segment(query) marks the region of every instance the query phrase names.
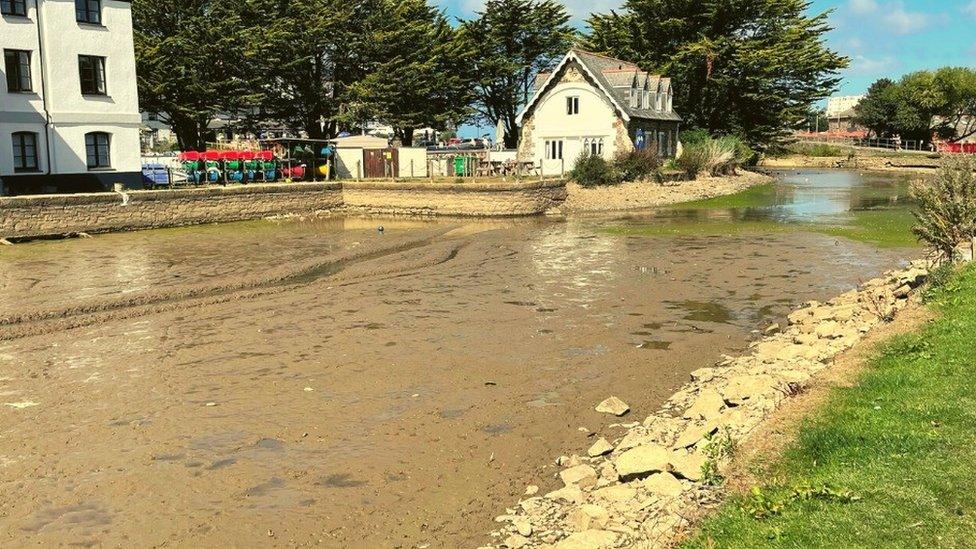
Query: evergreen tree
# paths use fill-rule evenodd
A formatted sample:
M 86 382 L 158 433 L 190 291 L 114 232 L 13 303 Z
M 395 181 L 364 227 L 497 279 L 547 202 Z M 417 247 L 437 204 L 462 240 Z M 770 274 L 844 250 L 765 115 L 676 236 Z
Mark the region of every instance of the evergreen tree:
M 688 126 L 705 128 L 714 133 L 741 134 L 752 145 L 762 148 L 785 138 L 797 127 L 801 126 L 812 104 L 834 92 L 839 82 L 838 72 L 847 66 L 848 60 L 827 48 L 824 39 L 829 30 L 826 13 L 808 16 L 809 0 L 626 0 L 622 12 L 591 16 L 589 23 L 592 30 L 587 42 L 591 49 L 636 62 L 646 69 L 671 76 L 675 84 L 675 105 Z
M 134 0 L 133 5 L 134 35 L 140 105 L 143 110 L 160 114 L 163 121 L 171 125 L 182 150 L 204 150 L 209 132 L 208 125 L 219 112 L 232 112 L 247 107 L 257 99 L 253 86 L 247 81 L 246 60 L 239 46 L 245 25 L 238 0 L 179 0 L 171 2 L 159 2 L 151 0 Z
M 365 67 L 367 75 L 349 87 L 349 99 L 355 106 L 344 118 L 353 125 L 364 117 L 390 125 L 394 130 L 394 134 L 404 146 L 411 146 L 415 129 L 426 127 L 442 130 L 466 116 L 471 98 L 470 52 L 462 41 L 458 40 L 443 14 L 423 0 L 384 0 L 372 26 L 367 46 L 369 52 Z
M 351 85 L 365 76 L 368 60 L 370 27 L 375 24 L 383 0 L 249 0 L 250 11 L 256 22 L 246 33 L 253 85 L 262 91 L 256 119 L 280 122 L 294 130 L 304 131 L 312 138 L 333 137 L 339 129 L 338 121 Z
M 572 45 L 577 32 L 568 24 L 569 16 L 564 6 L 553 0 L 488 0 L 484 9 L 475 19 L 461 25 L 460 34 L 474 52 L 473 69 L 477 77 L 473 92 L 475 96 L 474 107 L 479 116 L 494 124 L 503 123 L 505 130 L 504 142 L 507 148 L 516 148 L 520 132 L 516 120 L 519 110 L 529 100 L 536 74 L 555 63 Z
M 889 138 L 896 133 L 895 126 L 895 118 L 898 106 L 898 99 L 897 88 L 892 80 L 884 78 L 877 81 L 870 86 L 866 95 L 855 108 L 855 114 L 854 123 L 869 129 L 874 135 L 880 138 Z

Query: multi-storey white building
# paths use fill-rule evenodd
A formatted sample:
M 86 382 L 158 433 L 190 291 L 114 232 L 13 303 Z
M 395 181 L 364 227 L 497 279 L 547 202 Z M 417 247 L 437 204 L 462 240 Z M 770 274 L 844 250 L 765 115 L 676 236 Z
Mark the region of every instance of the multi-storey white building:
M 3 76 L 0 80 L 0 178 L 8 194 L 110 190 L 116 182 L 131 187 L 140 187 L 140 124 L 134 54 L 131 8 L 130 0 L 0 0 L 0 48 L 3 54 Z

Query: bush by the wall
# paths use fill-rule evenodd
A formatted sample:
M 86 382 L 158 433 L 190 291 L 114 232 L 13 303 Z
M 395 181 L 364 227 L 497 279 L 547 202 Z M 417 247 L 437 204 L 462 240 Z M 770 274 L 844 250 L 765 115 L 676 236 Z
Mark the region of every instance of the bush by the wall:
M 617 184 L 620 180 L 619 175 L 612 165 L 601 156 L 597 155 L 593 155 L 585 154 L 578 157 L 570 174 L 571 179 L 577 182 L 582 186 L 587 187 Z
M 662 164 L 661 160 L 656 151 L 652 148 L 648 147 L 640 150 L 621 151 L 615 157 L 613 161 L 613 166 L 619 175 L 621 181 L 641 181 L 656 178 Z
M 680 142 L 685 146 L 691 146 L 701 144 L 712 139 L 708 131 L 704 129 L 697 128 L 683 131 L 679 135 Z

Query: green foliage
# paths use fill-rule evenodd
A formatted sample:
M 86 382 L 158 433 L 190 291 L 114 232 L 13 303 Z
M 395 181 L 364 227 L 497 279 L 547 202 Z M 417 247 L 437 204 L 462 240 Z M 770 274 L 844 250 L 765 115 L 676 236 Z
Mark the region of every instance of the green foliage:
M 620 181 L 640 181 L 649 179 L 656 176 L 661 168 L 662 162 L 656 151 L 649 147 L 639 150 L 620 151 L 614 158 L 613 165 L 619 175 Z
M 708 485 L 715 486 L 721 485 L 724 481 L 724 477 L 719 473 L 719 463 L 731 458 L 735 451 L 736 447 L 736 442 L 728 431 L 725 430 L 721 432 L 708 435 L 705 440 L 704 453 L 706 460 L 702 466 L 702 482 Z
M 680 142 L 684 145 L 695 145 L 703 143 L 711 139 L 711 135 L 707 130 L 699 128 L 687 130 L 681 132 L 679 138 Z
M 740 138 L 736 136 L 725 136 L 718 139 L 719 143 L 726 148 L 731 148 L 733 152 L 733 162 L 731 167 L 733 171 L 738 167 L 749 166 L 754 166 L 758 159 L 758 156 L 752 148 Z
M 870 87 L 866 96 L 856 108 L 855 122 L 869 129 L 877 136 L 887 138 L 898 136 L 902 138 L 928 142 L 934 134 L 944 139 L 954 139 L 976 134 L 976 69 L 956 67 L 947 67 L 932 71 L 919 71 L 905 75 L 897 83 L 887 79 L 878 80 Z
M 790 153 L 812 157 L 840 157 L 845 155 L 840 147 L 821 143 L 815 144 L 796 143 L 791 145 L 787 148 Z
M 527 102 L 533 89 L 535 75 L 550 66 L 569 49 L 577 33 L 569 23 L 569 14 L 561 3 L 551 0 L 488 0 L 484 8 L 474 20 L 461 23 L 459 30 L 460 36 L 475 53 L 470 69 L 477 77 L 473 91 L 475 98 L 474 107 L 480 117 L 493 123 L 501 121 L 505 128 L 505 147 L 514 149 L 518 143 L 519 129 L 516 120 L 520 107 Z
M 919 181 L 913 184 L 910 191 L 911 197 L 917 202 L 916 218 L 918 224 L 912 229 L 919 239 L 929 245 L 941 260 L 952 262 L 956 257 L 956 247 L 961 243 L 970 241 L 976 234 L 976 178 L 973 173 L 976 168 L 976 162 L 971 158 L 957 158 L 944 161 L 935 180 L 931 182 Z
M 743 511 L 755 519 L 761 520 L 782 514 L 785 509 L 796 502 L 819 500 L 827 502 L 852 503 L 860 500 L 861 498 L 848 490 L 838 490 L 825 485 L 815 487 L 806 485 L 773 495 L 764 491 L 758 486 L 753 487 L 748 498 L 740 504 Z
M 692 180 L 697 178 L 708 166 L 708 152 L 706 149 L 706 143 L 700 143 L 695 145 L 685 146 L 682 154 L 675 161 L 678 167 Z
M 689 125 L 706 129 L 713 133 L 741 135 L 752 146 L 764 151 L 771 143 L 783 140 L 805 120 L 811 105 L 834 91 L 839 81 L 838 73 L 848 65 L 848 59 L 829 49 L 824 39 L 830 30 L 826 13 L 811 15 L 809 0 L 627 0 L 619 12 L 592 16 L 589 20 L 592 32 L 587 41 L 590 49 L 637 62 L 644 68 L 671 76 L 675 83 L 675 104 Z
M 347 100 L 356 106 L 355 116 L 344 120 L 353 125 L 362 117 L 390 125 L 403 145 L 411 146 L 414 129 L 429 127 L 442 129 L 463 119 L 468 113 L 467 107 L 472 98 L 470 64 L 474 49 L 466 42 L 458 39 L 443 14 L 424 0 L 382 0 L 379 16 L 376 21 L 368 51 L 366 76 L 350 85 Z
M 620 174 L 614 167 L 601 156 L 597 155 L 592 155 L 584 153 L 576 160 L 570 175 L 571 179 L 575 181 L 584 187 L 612 185 L 620 182 Z
M 132 6 L 135 50 L 140 107 L 143 111 L 159 114 L 162 120 L 171 125 L 182 150 L 203 150 L 206 145 L 209 123 L 219 112 L 232 112 L 254 104 L 258 96 L 247 75 L 248 61 L 239 43 L 248 24 L 246 14 L 242 11 L 240 0 L 186 0 L 179 2 L 159 2 L 151 0 L 135 0 Z

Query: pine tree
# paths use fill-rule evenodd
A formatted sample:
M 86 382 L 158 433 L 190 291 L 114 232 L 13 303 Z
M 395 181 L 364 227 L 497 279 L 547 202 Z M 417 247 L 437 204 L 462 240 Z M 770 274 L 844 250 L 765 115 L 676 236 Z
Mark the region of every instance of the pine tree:
M 516 120 L 519 110 L 529 99 L 536 74 L 553 64 L 566 53 L 576 36 L 575 30 L 568 24 L 569 16 L 564 6 L 552 0 L 488 0 L 484 9 L 474 20 L 463 23 L 459 32 L 475 53 L 472 67 L 477 77 L 474 92 L 475 98 L 474 107 L 480 117 L 494 124 L 503 123 L 505 130 L 505 147 L 514 149 L 518 144 L 519 130 Z
M 833 94 L 839 82 L 838 72 L 847 66 L 849 60 L 826 47 L 825 36 L 831 29 L 827 23 L 827 13 L 808 15 L 810 2 L 806 0 L 627 0 L 621 12 L 592 16 L 589 21 L 592 31 L 586 42 L 590 48 L 636 62 L 646 69 L 671 76 L 675 84 L 675 108 L 684 116 L 686 126 L 700 127 L 715 133 L 740 134 L 751 144 L 762 149 L 783 139 L 802 124 L 813 102 Z
M 246 25 L 242 18 L 239 0 L 182 0 L 171 2 L 159 2 L 152 0 L 134 0 L 133 5 L 133 22 L 140 106 L 144 111 L 160 114 L 163 121 L 171 125 L 182 150 L 204 150 L 209 124 L 217 114 L 245 109 L 257 99 L 254 87 L 248 82 L 246 70 L 247 63 L 240 45 Z
M 411 146 L 415 129 L 431 126 L 438 131 L 457 123 L 467 115 L 471 98 L 470 51 L 462 41 L 458 40 L 443 14 L 423 0 L 383 0 L 372 25 L 367 46 L 368 56 L 364 77 L 349 87 L 349 99 L 355 106 L 345 118 L 352 124 L 366 118 L 390 125 L 394 130 L 394 134 L 404 146 Z

